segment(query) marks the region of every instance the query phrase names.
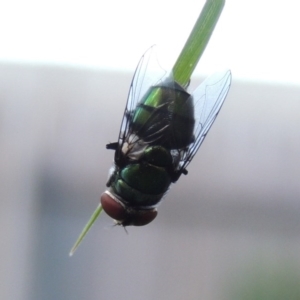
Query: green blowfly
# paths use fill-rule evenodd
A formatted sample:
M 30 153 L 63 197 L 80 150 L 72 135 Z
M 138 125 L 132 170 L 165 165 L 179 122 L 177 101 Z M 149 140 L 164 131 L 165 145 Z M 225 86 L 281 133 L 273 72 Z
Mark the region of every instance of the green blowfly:
M 187 90 L 191 76 L 207 44 L 225 4 L 225 0 L 207 0 L 205 5 L 189 37 L 171 72 L 167 73 L 158 72 L 154 78 L 148 68 L 153 62 L 153 46 L 140 59 L 132 80 L 125 110 L 118 139 L 116 142 L 108 144 L 106 148 L 115 151 L 114 164 L 110 172 L 106 191 L 102 194 L 100 203 L 69 254 L 72 255 L 102 210 L 115 220 L 117 225 L 127 226 L 131 225 L 138 226 L 146 225 L 155 219 L 157 215 L 157 207 L 167 192 L 171 184 L 176 182 L 182 174 L 187 175 L 187 168 L 198 150 L 219 112 L 229 90 L 231 82 L 231 74 L 229 70 L 215 74 L 205 79 L 199 87 L 191 94 Z

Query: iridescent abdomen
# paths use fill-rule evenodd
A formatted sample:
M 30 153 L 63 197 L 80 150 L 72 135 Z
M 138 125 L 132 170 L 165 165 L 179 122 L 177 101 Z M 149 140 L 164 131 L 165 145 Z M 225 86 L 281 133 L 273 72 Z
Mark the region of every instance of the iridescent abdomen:
M 194 138 L 193 133 L 195 122 L 193 100 L 192 96 L 176 83 L 172 81 L 165 81 L 162 84 L 150 87 L 148 91 L 139 103 L 133 113 L 132 123 L 131 125 L 132 131 L 145 141 L 149 141 L 151 144 L 160 145 L 168 149 L 181 149 L 185 148 L 193 142 Z

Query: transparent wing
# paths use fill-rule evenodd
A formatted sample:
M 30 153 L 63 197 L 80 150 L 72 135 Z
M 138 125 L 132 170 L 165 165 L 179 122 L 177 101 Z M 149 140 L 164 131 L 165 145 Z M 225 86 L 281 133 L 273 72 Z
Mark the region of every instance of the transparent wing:
M 146 93 L 150 86 L 157 84 L 166 76 L 166 71 L 162 69 L 158 62 L 155 52 L 155 46 L 152 46 L 144 53 L 139 62 L 135 71 L 130 87 L 126 106 L 123 117 L 119 135 L 118 146 L 117 152 L 120 152 L 125 141 L 130 135 L 130 125 L 133 117 L 132 113 L 139 102 L 144 95 Z M 132 144 L 137 142 L 136 138 L 132 137 Z
M 194 138 L 194 142 L 190 144 L 187 150 L 183 152 L 180 161 L 179 166 L 179 170 L 182 171 L 186 168 L 191 161 L 201 145 L 205 138 L 208 132 L 216 118 L 222 106 L 229 90 L 231 82 L 231 73 L 228 69 L 227 71 L 214 74 L 205 79 L 203 83 L 194 91 L 193 95 L 194 103 L 195 121 Z

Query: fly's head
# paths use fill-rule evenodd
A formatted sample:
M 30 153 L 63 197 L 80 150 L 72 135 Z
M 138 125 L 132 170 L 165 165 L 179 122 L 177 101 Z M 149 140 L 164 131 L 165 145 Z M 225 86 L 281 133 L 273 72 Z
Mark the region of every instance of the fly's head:
M 112 194 L 108 190 L 101 195 L 100 201 L 104 211 L 112 218 L 117 221 L 117 225 L 128 226 L 132 225 L 133 226 L 143 226 L 148 224 L 156 218 L 157 214 L 157 208 L 143 209 L 136 209 L 127 207 Z

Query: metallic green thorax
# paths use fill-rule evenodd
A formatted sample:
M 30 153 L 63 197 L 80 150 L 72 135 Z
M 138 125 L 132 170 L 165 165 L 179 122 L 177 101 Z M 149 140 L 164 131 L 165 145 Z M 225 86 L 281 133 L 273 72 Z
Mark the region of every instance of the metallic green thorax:
M 172 158 L 169 152 L 160 146 L 149 146 L 139 161 L 132 163 L 128 163 L 127 166 L 121 169 L 116 168 L 114 175 L 115 179 L 112 183 L 112 191 L 117 195 L 122 196 L 122 202 L 130 207 L 150 207 L 158 203 L 168 188 L 171 183 L 171 177 L 168 170 L 172 165 Z M 161 161 L 165 161 L 164 165 L 160 167 Z M 149 157 L 151 161 L 148 161 Z
M 180 175 L 176 173 L 178 169 L 179 161 L 174 159 L 171 154 L 171 150 L 177 150 L 178 152 L 191 144 L 194 140 L 193 132 L 195 123 L 194 114 L 193 99 L 186 91 L 173 81 L 168 80 L 158 85 L 150 87 L 148 91 L 132 113 L 131 117 L 130 132 L 134 135 L 138 136 L 140 140 L 148 145 L 141 156 L 135 160 L 131 160 L 124 154 L 121 165 L 116 160 L 116 168 L 108 183 L 113 193 L 120 196 L 122 202 L 128 206 L 137 207 L 148 207 L 157 204 L 161 199 L 168 189 L 171 183 L 176 181 Z

